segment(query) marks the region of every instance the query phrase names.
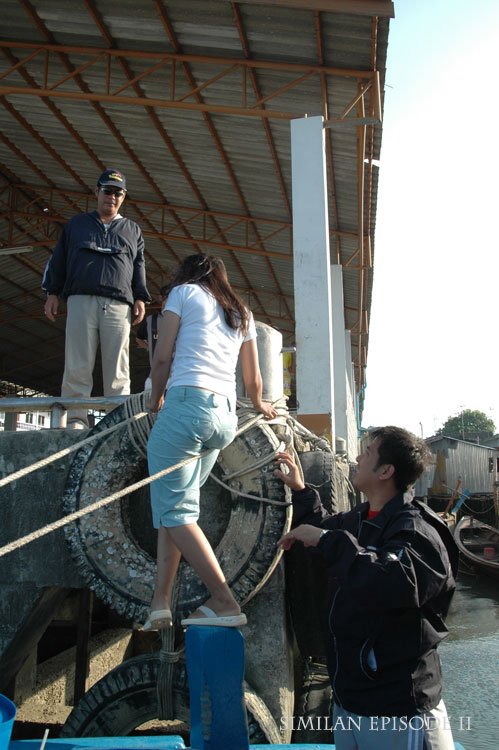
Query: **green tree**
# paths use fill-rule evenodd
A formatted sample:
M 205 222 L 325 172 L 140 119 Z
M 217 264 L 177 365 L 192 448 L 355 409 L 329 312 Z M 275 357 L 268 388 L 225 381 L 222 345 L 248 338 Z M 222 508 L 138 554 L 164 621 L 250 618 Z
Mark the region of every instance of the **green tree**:
M 437 430 L 436 434 L 459 438 L 469 436 L 471 432 L 472 435 L 488 433 L 489 437 L 493 435 L 495 431 L 495 425 L 492 419 L 488 418 L 485 413 L 475 410 L 465 409 L 457 415 L 448 418 L 441 428 Z

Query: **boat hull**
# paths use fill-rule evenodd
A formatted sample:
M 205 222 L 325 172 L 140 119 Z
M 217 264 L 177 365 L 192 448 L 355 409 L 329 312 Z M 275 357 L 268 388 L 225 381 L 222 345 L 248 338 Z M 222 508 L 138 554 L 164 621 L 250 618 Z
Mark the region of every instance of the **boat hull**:
M 499 530 L 472 517 L 466 516 L 459 521 L 454 530 L 454 537 L 463 559 L 476 570 L 499 580 Z

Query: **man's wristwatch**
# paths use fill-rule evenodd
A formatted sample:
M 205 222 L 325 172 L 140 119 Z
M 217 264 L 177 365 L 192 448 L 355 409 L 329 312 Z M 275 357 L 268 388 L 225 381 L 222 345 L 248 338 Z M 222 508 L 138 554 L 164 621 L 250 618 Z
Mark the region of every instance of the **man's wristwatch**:
M 327 529 L 323 529 L 321 532 L 319 539 L 319 542 L 325 534 L 327 534 L 329 530 Z

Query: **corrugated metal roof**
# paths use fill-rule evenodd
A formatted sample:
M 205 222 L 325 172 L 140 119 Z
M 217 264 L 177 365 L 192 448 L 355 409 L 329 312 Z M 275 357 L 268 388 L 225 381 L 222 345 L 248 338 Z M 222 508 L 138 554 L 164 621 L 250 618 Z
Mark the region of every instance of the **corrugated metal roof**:
M 178 259 L 196 250 L 215 252 L 225 260 L 231 280 L 259 318 L 282 331 L 286 345 L 294 343 L 291 225 L 291 172 L 289 116 L 326 115 L 336 120 L 377 70 L 380 74 L 382 95 L 388 33 L 387 2 L 373 0 L 369 5 L 381 15 L 357 14 L 354 0 L 342 2 L 351 13 L 319 12 L 306 0 L 302 8 L 211 0 L 155 0 L 148 2 L 125 0 L 30 0 L 3 0 L 0 36 L 0 191 L 2 211 L 0 246 L 34 245 L 31 253 L 0 256 L 1 334 L 0 378 L 49 393 L 58 393 L 62 376 L 64 336 L 62 319 L 54 326 L 42 317 L 41 275 L 62 225 L 76 210 L 92 210 L 93 187 L 101 170 L 112 166 L 125 172 L 129 185 L 126 214 L 140 223 L 146 238 L 149 289 L 154 296 Z M 345 264 L 345 320 L 352 333 L 352 348 L 358 383 L 363 379 L 373 272 L 364 256 L 363 269 L 359 269 L 358 245 L 359 217 L 357 178 L 359 158 L 380 158 L 381 126 L 367 126 L 365 154 L 358 155 L 359 127 L 343 125 L 326 130 L 332 261 Z M 364 165 L 363 231 L 374 249 L 377 172 Z M 148 365 L 142 353 L 132 351 L 132 388 L 140 389 Z M 285 115 L 284 119 L 250 116 L 250 107 Z M 365 95 L 367 114 L 372 114 L 373 89 Z M 347 117 L 358 117 L 357 104 Z

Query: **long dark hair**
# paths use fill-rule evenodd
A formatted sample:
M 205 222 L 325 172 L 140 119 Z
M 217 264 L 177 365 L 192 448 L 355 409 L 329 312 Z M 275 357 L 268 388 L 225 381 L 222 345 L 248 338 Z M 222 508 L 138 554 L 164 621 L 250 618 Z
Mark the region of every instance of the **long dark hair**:
M 175 275 L 172 282 L 172 287 L 187 283 L 198 284 L 212 295 L 223 308 L 225 321 L 231 329 L 236 330 L 240 328 L 244 337 L 247 333 L 249 324 L 249 311 L 237 294 L 231 288 L 224 263 L 219 257 L 201 254 L 195 254 L 186 257 L 182 262 Z

